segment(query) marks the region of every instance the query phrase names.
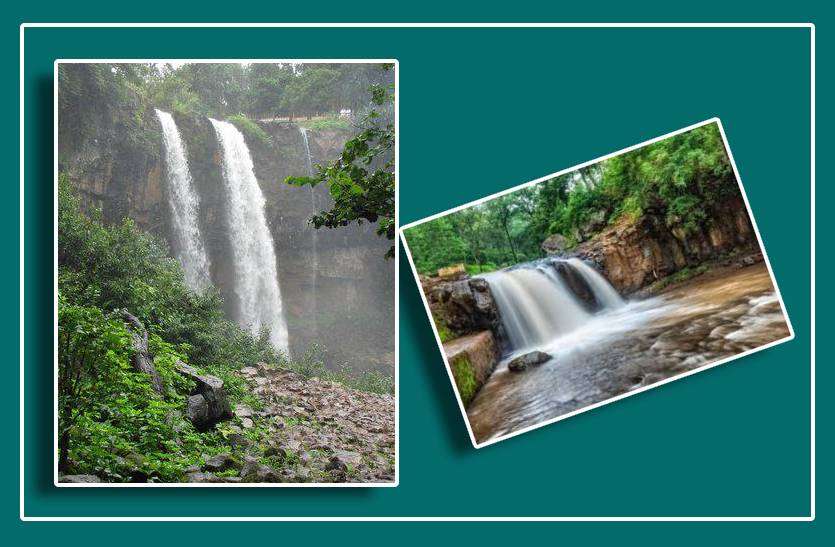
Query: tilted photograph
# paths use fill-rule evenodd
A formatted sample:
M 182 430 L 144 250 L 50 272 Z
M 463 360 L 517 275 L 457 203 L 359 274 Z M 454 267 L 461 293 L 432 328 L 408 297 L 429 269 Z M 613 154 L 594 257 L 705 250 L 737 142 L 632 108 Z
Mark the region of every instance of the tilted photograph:
M 791 326 L 719 120 L 714 119 L 402 227 L 401 236 L 474 446 L 479 448 L 794 338 Z
M 194 61 L 96 62 L 67 60 L 55 64 L 56 323 L 55 480 L 57 486 L 160 485 L 229 486 L 242 485 L 320 485 L 395 486 L 397 481 L 395 282 L 396 61 Z

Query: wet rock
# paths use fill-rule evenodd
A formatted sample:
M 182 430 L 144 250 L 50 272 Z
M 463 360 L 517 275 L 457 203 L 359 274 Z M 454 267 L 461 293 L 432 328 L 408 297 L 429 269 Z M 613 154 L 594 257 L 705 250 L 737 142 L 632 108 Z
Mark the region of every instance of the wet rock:
M 487 380 L 497 364 L 499 353 L 498 346 L 492 333 L 488 330 L 474 334 L 463 336 L 448 342 L 443 345 L 444 352 L 450 365 L 459 395 L 465 405 L 469 404 L 479 389 Z
M 102 481 L 100 477 L 94 475 L 88 474 L 78 474 L 74 475 L 59 475 L 59 482 L 68 483 L 101 483 Z
M 550 264 L 569 289 L 585 306 L 589 311 L 597 311 L 602 307 L 595 296 L 594 292 L 584 277 L 567 261 L 555 260 Z
M 208 375 L 201 375 L 195 368 L 178 361 L 175 369 L 181 374 L 195 381 L 196 385 L 188 400 L 187 417 L 199 431 L 206 431 L 221 421 L 231 419 L 233 414 L 224 389 L 223 381 L 216 377 Z
M 547 353 L 540 351 L 533 351 L 517 357 L 511 360 L 508 365 L 508 370 L 515 372 L 519 372 L 524 371 L 531 367 L 539 365 L 544 363 L 551 359 L 551 356 Z

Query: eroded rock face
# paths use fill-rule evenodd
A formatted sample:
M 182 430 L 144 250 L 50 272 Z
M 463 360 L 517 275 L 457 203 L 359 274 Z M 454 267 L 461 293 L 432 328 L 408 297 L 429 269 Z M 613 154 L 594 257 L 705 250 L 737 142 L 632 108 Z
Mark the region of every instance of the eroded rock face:
M 436 317 L 443 321 L 450 330 L 458 335 L 462 335 L 487 330 L 498 332 L 500 322 L 498 309 L 486 280 L 479 278 L 470 278 L 456 281 L 428 281 L 424 288 L 431 307 Z
M 471 401 L 481 386 L 486 382 L 496 365 L 500 352 L 492 331 L 486 330 L 477 333 L 457 338 L 444 344 L 444 351 L 450 364 L 459 394 L 465 406 Z
M 600 309 L 602 305 L 598 301 L 592 289 L 584 277 L 578 273 L 576 269 L 566 262 L 560 261 L 553 261 L 551 265 L 569 289 L 585 306 L 590 311 L 595 311 Z
M 578 257 L 598 264 L 606 278 L 622 294 L 628 294 L 686 267 L 695 265 L 736 249 L 756 246 L 756 239 L 744 203 L 738 198 L 725 203 L 711 214 L 712 221 L 707 229 L 688 234 L 680 228 L 669 228 L 661 218 L 647 214 L 636 222 L 624 221 L 604 231 L 576 248 L 575 253 Z

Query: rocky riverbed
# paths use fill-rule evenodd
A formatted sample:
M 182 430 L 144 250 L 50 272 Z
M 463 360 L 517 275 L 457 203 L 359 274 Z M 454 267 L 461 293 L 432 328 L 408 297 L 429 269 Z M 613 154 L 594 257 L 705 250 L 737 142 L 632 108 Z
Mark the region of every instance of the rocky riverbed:
M 239 403 L 234 410 L 235 417 L 231 423 L 219 426 L 236 449 L 232 452 L 205 458 L 205 464 L 188 470 L 187 482 L 354 482 L 361 483 L 394 481 L 395 455 L 395 401 L 392 395 L 381 395 L 354 390 L 333 382 L 303 376 L 292 371 L 261 364 L 242 369 L 241 374 L 251 385 L 261 404 L 259 410 Z
M 765 264 L 758 264 L 717 268 L 696 278 L 671 286 L 651 298 L 637 298 L 616 309 L 601 311 L 579 329 L 555 338 L 540 349 L 550 354 L 552 359 L 541 366 L 519 373 L 509 372 L 507 365 L 519 352 L 505 357 L 468 407 L 467 414 L 477 441 L 483 442 L 556 418 L 585 407 L 790 336 L 789 330 Z

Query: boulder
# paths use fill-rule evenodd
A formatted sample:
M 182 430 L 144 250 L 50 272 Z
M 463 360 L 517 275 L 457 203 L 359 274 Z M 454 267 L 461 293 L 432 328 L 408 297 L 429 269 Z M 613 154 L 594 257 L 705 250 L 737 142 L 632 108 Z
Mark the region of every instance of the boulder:
M 586 308 L 592 311 L 598 311 L 602 306 L 597 300 L 593 291 L 584 277 L 568 262 L 560 260 L 554 260 L 551 264 L 556 272 L 571 292 L 580 300 L 585 304 Z
M 544 240 L 540 247 L 547 255 L 561 254 L 567 248 L 568 244 L 567 240 L 562 234 L 553 234 Z
M 208 459 L 203 467 L 204 470 L 215 472 L 224 471 L 234 467 L 238 464 L 234 457 L 227 453 L 221 453 L 223 454 L 218 454 Z
M 233 415 L 231 407 L 224 389 L 223 381 L 216 377 L 208 375 L 201 375 L 195 368 L 178 361 L 176 365 L 176 371 L 197 383 L 188 400 L 187 417 L 199 431 L 206 431 L 219 422 L 231 419 Z
M 517 357 L 511 360 L 508 365 L 508 370 L 515 372 L 520 372 L 526 370 L 531 367 L 539 365 L 544 363 L 551 359 L 551 356 L 547 353 L 540 351 L 533 351 Z
M 454 281 L 436 283 L 426 293 L 434 316 L 444 323 L 453 333 L 459 336 L 485 330 L 497 332 L 500 323 L 498 309 L 493 298 L 487 281 L 481 278 L 473 278 Z
M 186 482 L 191 483 L 216 483 L 221 481 L 217 476 L 212 473 L 196 472 L 186 474 Z
M 280 475 L 274 471 L 271 467 L 260 463 L 255 457 L 247 456 L 244 464 L 240 472 L 240 477 L 247 482 L 268 483 L 280 482 Z

